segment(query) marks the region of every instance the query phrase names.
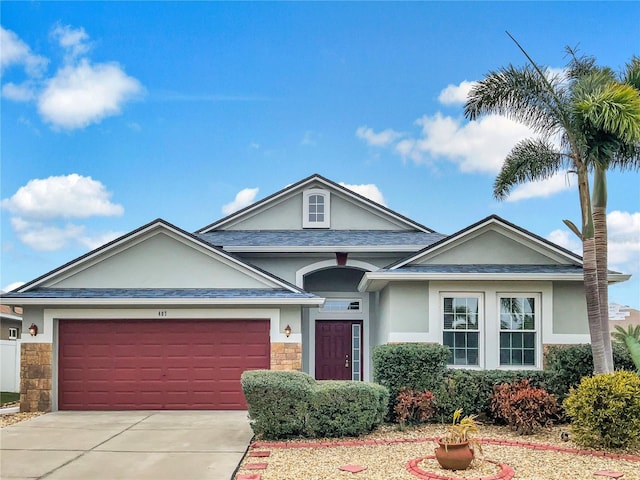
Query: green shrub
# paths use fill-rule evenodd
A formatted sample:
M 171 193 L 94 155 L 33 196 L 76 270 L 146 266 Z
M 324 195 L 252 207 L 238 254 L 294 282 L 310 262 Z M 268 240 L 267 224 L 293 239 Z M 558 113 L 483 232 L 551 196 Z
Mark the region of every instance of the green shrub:
M 356 381 L 320 381 L 314 386 L 312 399 L 310 405 L 310 413 L 306 428 L 306 435 L 312 437 L 326 437 L 357 436 L 371 431 L 382 423 L 388 401 L 388 390 L 380 385 Z
M 394 409 L 395 417 L 395 421 L 399 423 L 402 428 L 407 424 L 412 425 L 416 425 L 425 422 L 431 418 L 435 411 L 433 404 L 434 395 L 427 390 L 423 391 L 412 390 L 405 388 L 401 388 L 397 396 Z
M 457 409 L 462 408 L 465 413 L 486 416 L 490 415 L 491 396 L 495 385 L 503 383 L 511 383 L 525 379 L 530 381 L 532 386 L 545 388 L 546 376 L 544 372 L 528 370 L 470 370 L 452 369 L 447 372 L 442 385 L 435 393 L 436 417 L 440 422 L 448 422 Z
M 390 394 L 390 400 L 387 414 L 389 418 L 393 418 L 393 410 L 395 406 L 395 400 L 401 388 L 406 388 L 421 391 L 428 390 L 435 393 L 442 387 L 443 380 L 447 370 L 446 362 L 449 354 L 449 348 L 445 346 L 434 344 L 406 343 L 407 344 L 388 344 L 376 346 L 373 350 L 374 381 L 387 388 Z
M 586 344 L 566 346 L 550 346 L 545 359 L 548 376 L 548 391 L 553 394 L 560 400 L 565 399 L 571 387 L 577 387 L 583 377 L 592 376 L 594 372 L 593 359 L 591 345 Z M 625 347 L 613 342 L 613 352 L 615 369 L 634 370 L 634 364 L 630 354 Z
M 289 371 L 254 370 L 244 372 L 241 378 L 242 387 L 247 402 L 251 426 L 255 434 L 267 439 L 276 439 L 296 436 L 325 437 L 359 435 L 370 431 L 382 423 L 388 404 L 388 390 L 380 385 L 354 381 L 316 381 L 310 376 L 301 372 Z
M 254 433 L 264 437 L 273 439 L 290 437 L 300 435 L 304 433 L 313 393 L 313 388 L 316 382 L 312 377 L 304 373 L 295 371 L 250 370 L 243 373 L 241 379 L 242 389 L 248 405 L 248 411 Z
M 550 425 L 559 418 L 561 409 L 554 396 L 549 394 L 546 390 L 531 386 L 528 380 L 521 380 L 514 383 L 504 383 L 494 386 L 494 391 L 491 397 L 491 412 L 495 418 L 504 422 L 521 435 L 528 435 L 533 433 L 541 427 Z
M 616 448 L 629 447 L 640 443 L 640 378 L 638 374 L 627 371 L 618 371 L 613 373 L 601 374 L 590 377 L 584 377 L 577 388 L 572 390 L 564 402 L 564 408 L 572 420 L 573 441 L 581 445 L 591 447 L 598 447 L 602 446 Z

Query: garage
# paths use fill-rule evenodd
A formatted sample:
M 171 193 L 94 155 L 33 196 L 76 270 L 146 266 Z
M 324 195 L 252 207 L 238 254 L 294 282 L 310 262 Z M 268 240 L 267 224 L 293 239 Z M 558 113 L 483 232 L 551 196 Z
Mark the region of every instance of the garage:
M 63 410 L 203 410 L 207 409 L 242 410 L 247 408 L 241 389 L 240 378 L 243 371 L 251 369 L 268 369 L 270 365 L 270 320 L 113 320 L 75 319 L 58 321 L 58 409 Z

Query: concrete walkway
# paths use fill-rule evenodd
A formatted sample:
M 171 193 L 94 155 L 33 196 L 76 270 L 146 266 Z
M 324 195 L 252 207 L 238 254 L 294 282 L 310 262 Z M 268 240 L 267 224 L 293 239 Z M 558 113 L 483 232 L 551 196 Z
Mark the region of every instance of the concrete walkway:
M 127 412 L 54 412 L 0 429 L 0 479 L 93 480 L 201 480 L 229 480 L 243 456 L 252 437 L 246 412 L 228 411 L 193 411 L 183 412 L 151 411 Z

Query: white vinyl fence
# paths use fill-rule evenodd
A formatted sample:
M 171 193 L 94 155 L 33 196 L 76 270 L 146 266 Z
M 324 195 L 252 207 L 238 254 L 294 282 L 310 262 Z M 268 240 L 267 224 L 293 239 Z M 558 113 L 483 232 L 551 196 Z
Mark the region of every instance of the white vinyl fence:
M 0 391 L 9 392 L 20 392 L 20 348 L 21 342 L 18 340 L 0 340 Z

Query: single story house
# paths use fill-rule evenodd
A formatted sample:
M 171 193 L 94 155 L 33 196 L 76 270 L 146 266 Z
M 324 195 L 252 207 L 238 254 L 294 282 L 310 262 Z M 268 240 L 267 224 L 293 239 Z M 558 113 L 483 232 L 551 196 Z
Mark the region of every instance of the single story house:
M 2 303 L 24 307 L 22 350 L 22 409 L 86 410 L 155 409 L 246 409 L 239 381 L 243 370 L 260 368 L 302 370 L 319 379 L 372 379 L 371 351 L 374 346 L 391 342 L 436 342 L 451 346 L 451 367 L 483 369 L 541 369 L 546 345 L 589 343 L 581 257 L 499 217 L 492 215 L 451 235 L 443 235 L 319 175 L 312 175 L 191 234 L 159 218 L 2 296 Z M 610 271 L 610 283 L 625 281 L 630 276 Z M 38 327 L 37 336 L 27 333 L 31 323 Z

